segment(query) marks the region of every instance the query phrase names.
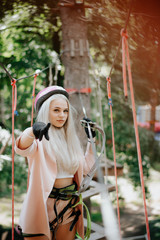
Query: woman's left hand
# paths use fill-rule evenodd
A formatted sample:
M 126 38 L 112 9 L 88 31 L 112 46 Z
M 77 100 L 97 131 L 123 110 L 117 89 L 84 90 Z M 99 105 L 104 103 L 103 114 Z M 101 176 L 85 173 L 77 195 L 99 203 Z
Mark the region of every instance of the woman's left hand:
M 90 138 L 89 130 L 88 127 L 88 123 L 90 126 L 91 132 L 93 139 L 96 135 L 96 133 L 94 129 L 93 130 L 94 123 L 88 118 L 84 117 L 83 120 L 87 122 L 84 127 L 84 129 L 88 138 Z

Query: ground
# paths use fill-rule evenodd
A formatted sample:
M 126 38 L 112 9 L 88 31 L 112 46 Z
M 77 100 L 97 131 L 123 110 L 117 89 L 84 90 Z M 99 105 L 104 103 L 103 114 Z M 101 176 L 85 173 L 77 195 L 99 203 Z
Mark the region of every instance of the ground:
M 133 190 L 131 186 L 127 188 L 127 192 L 123 189 L 125 185 L 125 181 L 123 178 L 119 180 L 122 182 L 123 187 L 121 187 L 121 191 L 122 191 L 126 202 L 125 207 L 122 212 L 121 217 L 122 231 L 124 236 L 133 236 L 132 232 L 138 233 L 140 229 L 141 226 L 146 224 L 145 223 L 144 210 L 142 197 L 137 195 Z M 153 170 L 150 171 L 150 172 L 151 178 L 150 176 L 150 181 L 148 181 L 148 186 L 150 194 L 150 198 L 146 201 L 147 205 L 148 218 L 150 222 L 160 216 L 160 204 L 159 206 L 160 198 L 160 183 L 159 185 L 160 179 L 160 173 Z
M 132 237 L 132 240 L 137 239 L 133 236 L 138 236 L 143 235 L 146 233 L 145 222 L 145 217 L 144 213 L 143 200 L 141 194 L 141 188 L 138 194 L 136 191 L 135 192 L 132 185 L 128 180 L 123 177 L 119 177 L 118 179 L 119 191 L 120 196 L 125 199 L 122 202 L 120 199 L 120 213 L 121 233 L 123 238 Z M 147 205 L 147 209 L 149 222 L 153 221 L 155 219 L 160 219 L 160 183 L 160 174 L 159 172 L 152 169 L 151 171 L 150 169 L 150 178 L 148 182 L 147 183 L 149 189 L 150 195 L 148 200 L 146 200 Z M 99 202 L 99 196 L 96 196 L 91 199 L 94 201 Z M 111 198 L 115 198 L 115 192 L 110 194 Z M 114 177 L 110 177 L 111 182 L 114 183 Z M 160 224 L 158 221 L 157 225 L 158 224 L 160 230 Z M 116 202 L 115 204 L 115 212 L 116 210 Z M 155 238 L 159 240 L 160 240 L 160 236 L 159 238 Z M 151 239 L 154 240 L 156 239 Z

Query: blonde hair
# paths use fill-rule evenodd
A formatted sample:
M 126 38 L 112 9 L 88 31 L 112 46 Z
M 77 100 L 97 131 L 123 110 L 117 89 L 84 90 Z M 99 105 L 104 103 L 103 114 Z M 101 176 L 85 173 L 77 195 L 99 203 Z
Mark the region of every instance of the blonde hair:
M 48 142 L 43 136 L 42 142 L 47 151 L 50 156 L 52 156 L 54 151 L 54 153 L 56 157 L 57 164 L 57 168 L 58 172 L 63 170 L 69 174 L 71 174 L 75 173 L 78 168 L 79 164 L 79 159 L 83 156 L 83 152 L 80 143 L 79 139 L 77 135 L 74 123 L 73 117 L 73 113 L 75 113 L 75 110 L 71 105 L 69 101 L 64 95 L 60 94 L 55 94 L 47 99 L 42 105 L 38 113 L 37 120 L 43 122 L 47 124 L 49 121 L 49 110 L 51 102 L 55 100 L 55 99 L 62 98 L 66 100 L 68 104 L 69 111 L 68 118 L 65 124 L 62 128 L 56 128 L 56 127 L 52 125 L 49 129 L 49 136 L 50 138 Z

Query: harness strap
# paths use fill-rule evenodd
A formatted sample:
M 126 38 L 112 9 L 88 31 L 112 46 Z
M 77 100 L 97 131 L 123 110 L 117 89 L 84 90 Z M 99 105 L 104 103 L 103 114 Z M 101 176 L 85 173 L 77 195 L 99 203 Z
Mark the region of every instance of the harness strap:
M 49 198 L 53 198 L 56 199 L 54 205 L 54 210 L 56 217 L 53 221 L 49 223 L 50 229 L 54 234 L 55 240 L 56 238 L 56 234 L 59 224 L 63 222 L 63 217 L 69 208 L 73 208 L 73 207 L 76 203 L 78 199 L 77 188 L 77 184 L 75 183 L 71 185 L 64 188 L 59 188 L 61 189 L 55 188 L 53 188 L 49 196 Z M 79 217 L 81 213 L 80 210 L 76 212 L 74 208 L 70 216 L 69 217 L 76 215 L 70 227 L 70 231 L 72 231 L 73 228 L 78 220 Z M 58 215 L 57 208 L 57 204 L 58 200 L 62 200 L 65 201 L 70 200 L 68 204 L 64 207 L 60 213 Z M 56 227 L 53 226 L 57 223 Z
M 73 209 L 73 211 L 71 215 L 68 217 L 71 217 L 75 215 L 75 217 L 70 227 L 70 231 L 72 231 L 79 218 L 80 214 L 81 216 L 81 211 L 80 210 L 76 211 Z
M 44 236 L 44 234 L 40 233 L 35 234 L 23 233 L 21 228 L 18 224 L 15 228 L 15 232 L 14 230 L 15 234 L 16 239 L 15 237 L 15 239 L 20 240 L 24 240 L 24 237 L 33 237 Z
M 56 240 L 56 233 L 58 229 L 59 224 L 63 222 L 63 217 L 65 213 L 69 208 L 73 207 L 77 200 L 77 198 L 75 199 L 74 200 L 72 204 L 72 198 L 70 201 L 67 205 L 60 213 L 61 214 L 57 214 L 56 204 L 59 199 L 57 197 L 56 201 L 57 200 L 54 205 L 54 209 L 55 211 L 56 217 L 50 224 L 50 230 L 55 233 L 54 234 L 55 240 Z M 73 221 L 70 226 L 70 231 L 72 231 L 79 218 L 80 214 L 81 216 L 81 212 L 80 210 L 76 211 L 75 210 L 74 208 L 73 211 L 69 217 L 70 219 L 70 217 L 75 215 L 75 217 Z M 57 222 L 57 224 L 55 228 L 53 227 L 56 222 Z
M 56 204 L 59 199 L 57 196 L 54 206 L 54 210 L 56 215 L 57 222 L 56 220 L 57 224 L 57 225 L 54 230 L 53 225 L 52 226 L 50 229 L 53 233 L 54 231 L 54 235 L 52 235 L 52 240 L 53 240 L 55 236 L 55 240 L 56 240 L 56 233 L 58 229 L 59 223 L 61 223 L 63 222 L 63 216 L 62 214 L 61 219 L 59 216 L 57 212 Z M 60 222 L 59 221 L 60 219 Z
M 56 217 L 53 221 L 49 223 L 50 227 L 50 230 L 53 231 L 54 231 L 54 228 L 53 227 L 56 222 L 57 222 L 57 226 L 60 222 L 61 224 L 63 220 L 63 215 L 65 214 L 68 209 L 74 206 L 78 199 L 78 196 L 76 196 L 69 201 L 69 202 L 59 214 L 57 212 L 57 207 L 56 205 L 58 200 L 65 200 L 60 198 L 61 197 L 57 197 L 54 205 L 54 209 L 56 216 Z M 61 222 L 58 221 L 61 220 Z
M 36 233 L 38 234 L 30 234 L 22 233 L 23 237 L 33 237 L 44 236 L 44 234 L 38 233 L 40 234 Z

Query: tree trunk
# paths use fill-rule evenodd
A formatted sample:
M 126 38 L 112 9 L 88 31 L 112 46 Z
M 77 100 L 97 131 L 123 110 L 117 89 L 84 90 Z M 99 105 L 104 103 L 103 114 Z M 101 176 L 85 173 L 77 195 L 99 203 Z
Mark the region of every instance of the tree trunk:
M 64 86 L 66 89 L 70 88 L 74 88 L 78 90 L 82 88 L 89 88 L 89 70 L 88 72 L 89 64 L 88 52 L 87 41 L 87 26 L 85 20 L 84 21 L 85 12 L 84 8 L 76 7 L 67 7 L 63 6 L 65 7 L 60 7 L 60 13 L 62 24 L 62 50 L 63 52 L 62 57 L 62 61 L 65 67 L 65 73 Z M 79 127 L 80 123 L 79 120 L 83 118 L 84 116 L 82 109 L 80 98 L 78 93 L 73 93 L 75 94 L 70 94 L 70 99 L 71 103 L 76 109 L 78 113 L 77 125 L 78 127 L 78 134 L 81 140 L 83 147 L 86 142 L 86 137 L 81 127 Z M 88 117 L 90 114 L 90 99 L 89 94 L 82 93 L 81 96 L 82 102 L 85 107 Z M 75 3 L 71 0 L 66 3 Z

